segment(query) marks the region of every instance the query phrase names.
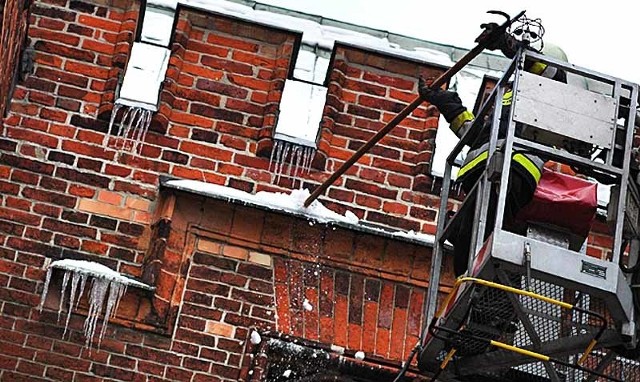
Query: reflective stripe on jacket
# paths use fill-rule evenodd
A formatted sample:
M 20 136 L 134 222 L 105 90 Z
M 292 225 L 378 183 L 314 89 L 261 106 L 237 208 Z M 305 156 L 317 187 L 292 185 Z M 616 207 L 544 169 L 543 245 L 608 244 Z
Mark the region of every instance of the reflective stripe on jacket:
M 457 175 L 457 179 L 462 182 L 472 174 L 477 174 L 485 168 L 488 155 L 489 142 L 486 142 L 480 146 L 469 150 L 464 162 Z M 538 183 L 541 176 L 543 167 L 545 162 L 538 157 L 530 154 L 518 152 L 514 152 L 512 156 L 512 161 L 520 166 L 523 171 L 530 175 L 533 182 Z M 473 120 L 473 115 L 469 113 L 463 117 L 464 121 L 458 121 L 458 118 L 451 123 L 451 128 L 458 136 L 462 136 L 471 125 Z M 503 112 L 508 110 L 512 102 L 512 90 L 504 93 L 502 101 L 503 106 Z M 497 143 L 498 147 L 504 143 L 504 139 L 499 139 Z M 455 127 L 454 122 L 459 122 Z

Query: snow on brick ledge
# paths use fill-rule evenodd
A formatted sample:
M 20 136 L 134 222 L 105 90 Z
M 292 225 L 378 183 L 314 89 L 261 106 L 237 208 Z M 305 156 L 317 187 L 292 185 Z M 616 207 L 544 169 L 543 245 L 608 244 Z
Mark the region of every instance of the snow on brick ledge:
M 320 223 L 334 224 L 343 227 L 377 235 L 399 239 L 423 245 L 433 245 L 435 236 L 412 231 L 401 231 L 390 228 L 375 227 L 366 222 L 361 222 L 355 214 L 349 211 L 342 215 L 328 209 L 320 202 L 316 200 L 307 207 L 304 207 L 304 202 L 310 194 L 308 189 L 292 190 L 290 194 L 275 192 L 262 191 L 252 194 L 233 188 L 207 183 L 201 181 L 161 178 L 162 186 L 238 204 L 248 205 L 273 211 L 279 211 Z
M 104 319 L 98 340 L 99 345 L 105 333 L 109 318 L 115 316 L 120 300 L 129 286 L 149 290 L 155 290 L 151 286 L 129 278 L 101 264 L 82 260 L 65 259 L 52 262 L 48 267 L 39 309 L 41 311 L 45 303 L 53 269 L 59 269 L 64 271 L 58 309 L 60 313 L 65 307 L 65 298 L 68 293 L 67 314 L 63 336 L 66 334 L 72 310 L 76 308 L 84 291 L 88 280 L 92 283 L 88 293 L 89 309 L 84 325 L 84 332 L 86 339 L 85 346 L 89 347 L 95 334 L 98 320 L 105 305 Z

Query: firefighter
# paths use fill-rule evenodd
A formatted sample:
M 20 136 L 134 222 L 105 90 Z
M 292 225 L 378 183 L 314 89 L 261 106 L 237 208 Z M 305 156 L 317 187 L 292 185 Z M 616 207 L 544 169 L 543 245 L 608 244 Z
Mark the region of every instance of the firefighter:
M 541 177 L 544 160 L 528 153 L 514 151 L 512 155 L 511 169 L 508 187 L 504 219 L 506 228 L 513 224 L 516 213 L 530 201 Z M 450 125 L 451 130 L 459 137 L 463 136 L 472 125 L 475 116 L 464 105 L 456 92 L 430 88 L 422 77 L 419 80 L 419 93 L 422 99 L 437 107 Z M 488 152 L 490 130 L 489 126 L 485 126 L 482 135 L 475 139 L 456 177 L 464 191 L 468 194 L 485 169 Z M 468 200 L 469 208 L 465 208 L 465 215 L 455 220 L 459 223 L 453 227 L 453 234 L 448 238 L 454 247 L 454 271 L 457 277 L 464 274 L 467 270 L 472 232 L 472 223 L 475 215 L 474 200 Z M 524 67 L 526 71 L 566 83 L 566 74 L 562 71 L 540 62 L 532 62 L 527 60 Z M 496 43 L 487 48 L 493 50 L 500 49 L 507 57 L 514 58 L 520 42 L 506 32 Z M 512 93 L 509 89 L 503 96 L 499 138 L 505 138 L 512 97 Z M 495 207 L 497 203 L 497 191 L 492 189 L 487 218 L 487 227 L 492 227 L 495 219 Z M 542 50 L 542 53 L 567 62 L 565 53 L 559 47 L 549 44 Z M 486 123 L 490 123 L 494 119 L 490 115 Z M 487 229 L 485 238 L 491 233 Z M 490 31 L 491 27 L 482 26 Z M 469 198 L 476 198 L 472 194 Z M 499 140 L 498 145 L 503 141 Z

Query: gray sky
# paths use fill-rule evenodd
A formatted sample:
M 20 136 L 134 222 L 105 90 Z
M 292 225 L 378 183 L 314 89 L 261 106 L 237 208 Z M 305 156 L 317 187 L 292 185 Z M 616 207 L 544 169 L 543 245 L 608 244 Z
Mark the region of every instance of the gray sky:
M 495 21 L 501 23 L 503 19 L 485 12 L 492 9 L 501 10 L 513 15 L 525 9 L 529 18 L 540 18 L 546 30 L 545 41 L 561 46 L 568 56 L 570 62 L 576 65 L 634 82 L 640 83 L 640 56 L 638 24 L 640 20 L 640 1 L 609 0 L 605 2 L 591 2 L 538 0 L 534 1 L 492 0 L 460 1 L 392 0 L 257 0 L 260 2 L 385 30 L 435 42 L 470 48 L 474 45 L 473 41 L 480 32 L 481 22 Z

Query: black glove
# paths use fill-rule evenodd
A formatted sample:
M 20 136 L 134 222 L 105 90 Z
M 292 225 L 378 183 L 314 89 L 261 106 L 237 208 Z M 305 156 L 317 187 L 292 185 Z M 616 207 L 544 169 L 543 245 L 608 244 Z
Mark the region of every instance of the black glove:
M 518 42 L 515 38 L 505 31 L 501 31 L 486 47 L 488 50 L 501 50 L 506 57 L 513 58 L 517 52 Z M 496 22 L 485 24 L 481 24 L 481 26 L 484 30 L 475 40 L 476 43 L 483 43 L 499 26 Z
M 459 114 L 467 110 L 465 109 L 459 96 L 456 92 L 452 91 L 443 90 L 439 88 L 432 88 L 428 86 L 422 77 L 419 77 L 419 85 L 418 90 L 420 97 L 424 100 L 437 107 L 440 112 L 450 124 Z

